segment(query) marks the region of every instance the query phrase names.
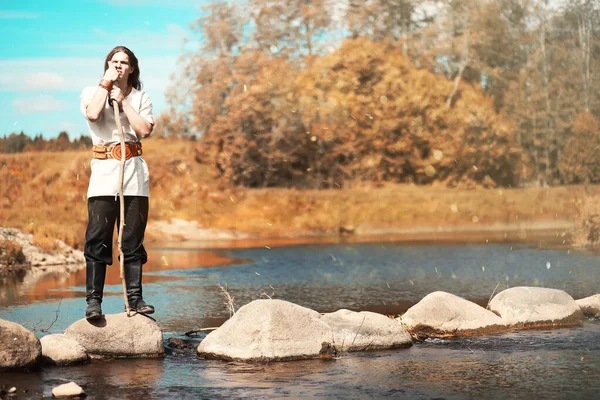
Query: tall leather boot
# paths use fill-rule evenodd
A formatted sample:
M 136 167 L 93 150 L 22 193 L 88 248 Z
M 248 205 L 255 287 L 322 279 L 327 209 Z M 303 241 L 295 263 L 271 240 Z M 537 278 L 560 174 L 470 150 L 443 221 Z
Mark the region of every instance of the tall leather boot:
M 149 305 L 143 300 L 142 293 L 142 265 L 141 261 L 137 260 L 126 265 L 125 266 L 125 278 L 126 288 L 129 305 L 131 310 L 143 314 L 152 314 L 155 310 L 153 306 Z
M 86 299 L 87 305 L 85 313 L 86 320 L 94 320 L 102 317 L 101 305 L 103 296 L 103 291 L 106 273 L 106 264 L 94 262 L 86 262 Z

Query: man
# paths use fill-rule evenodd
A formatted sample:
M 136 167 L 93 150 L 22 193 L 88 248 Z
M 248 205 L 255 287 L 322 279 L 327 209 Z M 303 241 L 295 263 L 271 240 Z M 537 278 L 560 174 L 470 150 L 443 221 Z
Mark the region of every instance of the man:
M 139 313 L 152 314 L 155 308 L 144 301 L 142 295 L 142 266 L 148 259 L 143 244 L 144 235 L 148 216 L 149 199 L 149 170 L 142 156 L 141 140 L 151 135 L 154 125 L 151 100 L 142 89 L 138 60 L 132 51 L 123 46 L 117 46 L 110 51 L 105 59 L 104 74 L 98 85 L 84 89 L 81 95 L 80 109 L 87 119 L 90 134 L 93 142 L 94 158 L 91 162 L 91 175 L 88 190 L 88 222 L 84 252 L 86 263 L 86 318 L 91 321 L 102 317 L 101 306 L 107 265 L 112 265 L 112 248 L 114 225 L 119 222 L 119 205 L 118 192 L 121 151 L 120 138 L 115 119 L 113 107 L 119 107 L 121 123 L 126 144 L 126 157 L 123 188 L 125 208 L 125 218 L 122 239 L 122 247 L 124 255 L 124 275 L 130 309 Z

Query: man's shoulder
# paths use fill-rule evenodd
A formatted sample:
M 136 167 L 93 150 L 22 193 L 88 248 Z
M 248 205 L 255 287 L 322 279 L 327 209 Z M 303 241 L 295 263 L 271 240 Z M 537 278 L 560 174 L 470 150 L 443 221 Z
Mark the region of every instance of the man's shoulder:
M 152 101 L 150 97 L 147 92 L 142 89 L 137 89 L 133 88 L 131 93 L 132 94 L 130 95 L 142 103 L 140 104 L 144 104 Z
M 140 89 L 132 88 L 131 94 L 142 97 L 143 96 L 148 96 L 147 92 L 143 91 L 145 90 L 141 88 Z

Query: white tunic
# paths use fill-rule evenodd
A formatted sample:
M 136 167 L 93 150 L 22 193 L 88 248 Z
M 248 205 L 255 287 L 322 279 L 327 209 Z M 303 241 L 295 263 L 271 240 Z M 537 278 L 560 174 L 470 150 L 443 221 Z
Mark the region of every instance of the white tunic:
M 87 194 L 88 198 L 98 196 L 116 196 L 118 192 L 120 160 L 114 159 L 101 160 L 97 159 L 91 159 L 91 175 Z M 149 197 L 149 171 L 146 163 L 142 156 L 129 158 L 125 164 L 123 195 L 128 196 L 140 196 Z M 107 102 L 99 120 L 93 122 L 88 120 L 89 132 L 94 145 L 103 145 L 107 146 L 120 143 L 120 136 L 117 130 L 113 109 Z M 133 88 L 126 98 L 138 114 L 154 125 L 151 99 L 144 91 Z M 125 136 L 125 142 L 136 142 L 140 140 L 131 127 L 125 113 L 121 111 L 120 118 Z M 98 87 L 86 87 L 81 93 L 80 102 L 80 109 L 85 117 L 87 107 Z

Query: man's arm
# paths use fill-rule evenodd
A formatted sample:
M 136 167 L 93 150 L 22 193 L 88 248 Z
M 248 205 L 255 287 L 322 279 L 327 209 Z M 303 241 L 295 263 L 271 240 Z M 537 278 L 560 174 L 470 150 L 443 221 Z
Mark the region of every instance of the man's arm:
M 87 105 L 85 114 L 87 119 L 93 122 L 98 120 L 101 116 L 105 106 L 109 93 L 114 82 L 118 77 L 118 73 L 114 66 L 110 66 L 105 72 L 101 82 L 105 82 L 108 83 L 108 87 L 101 85 L 98 86 L 89 104 Z
M 108 92 L 105 88 L 98 86 L 89 104 L 87 105 L 85 115 L 88 120 L 93 122 L 98 120 L 101 116 L 105 106 L 108 96 Z
M 151 133 L 153 129 L 154 125 L 144 118 L 138 114 L 126 98 L 122 102 L 123 110 L 126 115 L 130 125 L 138 137 L 143 138 L 147 138 Z

